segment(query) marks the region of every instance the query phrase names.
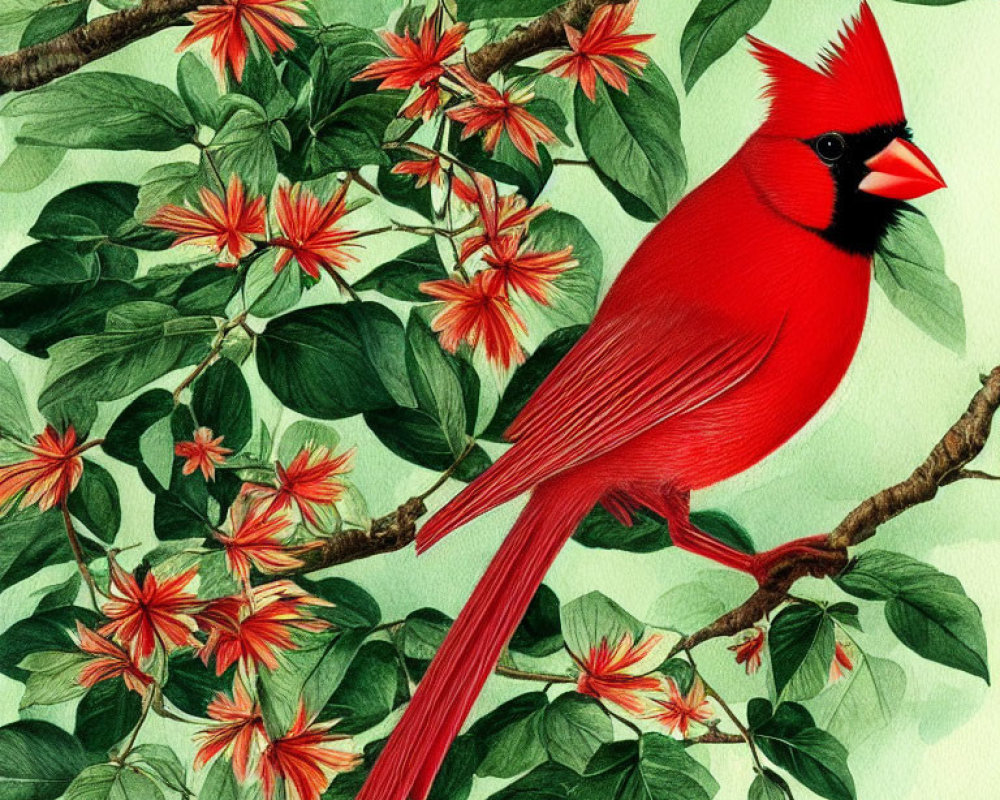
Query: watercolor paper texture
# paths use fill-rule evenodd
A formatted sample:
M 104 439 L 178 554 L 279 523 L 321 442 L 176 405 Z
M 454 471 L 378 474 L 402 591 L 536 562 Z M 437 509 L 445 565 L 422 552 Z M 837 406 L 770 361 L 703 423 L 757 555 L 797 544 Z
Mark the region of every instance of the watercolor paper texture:
M 78 0 L 0 1 L 0 799 L 261 800 L 596 800 L 986 797 L 1000 774 L 982 745 L 1000 738 L 995 674 L 1000 610 L 995 574 L 1000 451 L 988 425 L 1000 402 L 997 138 L 1000 6 L 989 0 L 632 0 L 377 0 Z

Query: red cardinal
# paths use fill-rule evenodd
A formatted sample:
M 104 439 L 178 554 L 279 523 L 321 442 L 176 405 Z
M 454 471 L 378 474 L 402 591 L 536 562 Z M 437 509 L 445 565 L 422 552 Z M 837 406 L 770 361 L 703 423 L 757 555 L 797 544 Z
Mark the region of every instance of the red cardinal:
M 809 537 L 753 557 L 736 551 L 694 527 L 689 520 L 689 494 L 749 468 L 784 443 L 816 413 L 836 389 L 853 358 L 865 322 L 874 249 L 905 201 L 945 186 L 940 174 L 910 139 L 893 67 L 873 14 L 865 5 L 813 68 L 754 38 L 748 41 L 769 78 L 770 115 L 730 161 L 690 194 L 650 233 L 615 281 L 586 334 L 547 378 L 506 433 L 516 444 L 429 521 L 417 537 L 418 553 L 484 512 L 530 491 L 530 500 L 453 626 L 356 800 L 424 800 L 450 745 L 550 565 L 584 516 L 600 502 L 624 522 L 640 506 L 666 517 L 674 544 L 761 579 L 778 558 L 822 545 L 823 537 Z

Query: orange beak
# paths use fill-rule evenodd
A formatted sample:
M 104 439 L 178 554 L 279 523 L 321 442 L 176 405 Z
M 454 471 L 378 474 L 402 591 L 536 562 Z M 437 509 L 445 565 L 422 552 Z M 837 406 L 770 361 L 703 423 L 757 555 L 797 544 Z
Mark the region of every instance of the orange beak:
M 898 200 L 911 200 L 947 186 L 945 181 L 928 157 L 912 143 L 900 138 L 896 138 L 886 147 L 864 163 L 872 171 L 859 183 L 859 189 L 870 194 Z

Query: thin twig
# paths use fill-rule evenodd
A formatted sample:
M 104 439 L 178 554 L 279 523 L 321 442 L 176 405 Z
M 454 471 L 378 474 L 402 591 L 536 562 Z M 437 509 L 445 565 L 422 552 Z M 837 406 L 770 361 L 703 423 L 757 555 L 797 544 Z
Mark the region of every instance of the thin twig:
M 80 573 L 87 587 L 94 610 L 99 611 L 100 607 L 97 598 L 98 589 L 95 581 L 86 563 L 85 557 L 77 534 L 73 525 L 67 502 L 63 501 L 60 506 L 66 533 Z
M 214 361 L 221 353 L 228 335 L 231 331 L 241 327 L 245 321 L 248 312 L 244 311 L 225 323 L 220 329 L 208 353 L 181 382 L 173 392 L 173 401 L 175 406 L 179 405 L 181 395 Z

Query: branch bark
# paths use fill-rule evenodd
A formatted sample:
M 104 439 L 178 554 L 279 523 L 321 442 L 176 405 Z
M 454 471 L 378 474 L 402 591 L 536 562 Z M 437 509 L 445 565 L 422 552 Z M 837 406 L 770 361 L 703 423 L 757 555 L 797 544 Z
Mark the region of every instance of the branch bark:
M 973 397 L 966 411 L 948 430 L 921 464 L 906 479 L 867 498 L 852 510 L 828 535 L 828 551 L 819 551 L 807 557 L 791 558 L 774 566 L 770 575 L 744 603 L 688 637 L 675 648 L 675 652 L 693 647 L 714 638 L 734 635 L 752 626 L 787 600 L 790 587 L 802 576 L 827 577 L 839 574 L 848 565 L 847 548 L 859 544 L 874 535 L 878 527 L 909 509 L 934 499 L 940 488 L 960 480 L 977 479 L 984 474 L 964 468 L 981 453 L 989 437 L 993 420 L 1000 405 L 1000 366 L 996 366 L 989 375 L 981 376 L 982 386 Z
M 147 37 L 179 22 L 185 14 L 200 6 L 220 4 L 221 0 L 145 0 L 139 6 L 98 17 L 86 24 L 55 38 L 0 57 L 0 95 L 13 91 L 22 91 L 42 86 L 87 64 L 121 49 L 134 41 Z

